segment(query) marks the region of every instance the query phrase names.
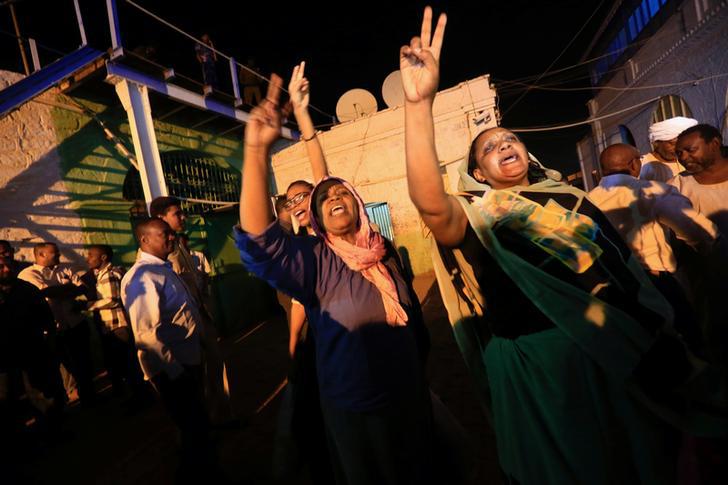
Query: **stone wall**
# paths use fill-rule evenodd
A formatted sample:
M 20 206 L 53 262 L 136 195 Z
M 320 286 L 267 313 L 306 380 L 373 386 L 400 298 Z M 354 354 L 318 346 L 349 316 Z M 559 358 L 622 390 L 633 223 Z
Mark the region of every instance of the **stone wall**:
M 0 120 L 0 221 L 0 239 L 7 239 L 19 250 L 17 258 L 32 261 L 32 244 L 42 241 L 57 242 L 62 249 L 63 260 L 79 263 L 83 260 L 78 250 L 87 242 L 80 230 L 82 223 L 63 177 L 61 166 L 61 156 L 58 149 L 58 137 L 53 114 L 58 97 L 54 92 L 46 92 Z M 0 85 L 4 87 L 20 79 L 22 75 L 10 72 L 0 72 Z

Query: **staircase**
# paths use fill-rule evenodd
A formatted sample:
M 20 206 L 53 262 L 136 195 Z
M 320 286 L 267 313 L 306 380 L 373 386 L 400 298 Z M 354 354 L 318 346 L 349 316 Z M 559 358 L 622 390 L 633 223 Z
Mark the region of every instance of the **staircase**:
M 64 80 L 88 64 L 105 55 L 105 53 L 88 46 L 84 46 L 48 65 L 0 91 L 0 119 L 28 101 Z

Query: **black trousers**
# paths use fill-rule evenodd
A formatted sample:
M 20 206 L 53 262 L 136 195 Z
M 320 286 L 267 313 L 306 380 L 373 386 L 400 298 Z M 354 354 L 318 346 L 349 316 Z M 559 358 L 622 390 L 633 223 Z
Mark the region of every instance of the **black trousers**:
M 383 409 L 366 412 L 357 412 L 338 408 L 322 399 L 321 404 L 335 479 L 338 485 L 369 485 L 373 484 L 422 485 L 436 483 L 433 474 L 434 465 L 432 419 L 431 405 L 427 389 L 420 389 L 405 394 Z
M 125 380 L 130 387 L 132 391 L 136 394 L 144 391 L 145 387 L 143 377 L 136 354 L 132 333 L 128 327 L 124 326 L 101 334 L 101 339 L 103 347 L 105 365 L 109 373 L 114 393 L 118 394 L 123 392 Z
M 185 371 L 177 378 L 171 379 L 163 372 L 150 378 L 159 395 L 164 408 L 179 430 L 181 441 L 181 464 L 178 470 L 177 483 L 193 482 L 205 477 L 207 471 L 213 467 L 215 462 L 213 453 L 209 438 L 209 425 L 206 411 L 203 400 L 202 379 L 202 367 L 198 366 L 185 366 Z
M 91 359 L 89 332 L 88 322 L 84 321 L 72 328 L 66 329 L 57 333 L 55 337 L 56 349 L 57 356 L 60 361 L 71 374 L 77 382 L 79 394 L 81 402 L 94 400 L 96 394 L 93 381 L 93 371 Z
M 684 340 L 693 352 L 699 355 L 704 355 L 704 342 L 701 330 L 694 310 L 687 297 L 685 292 L 680 284 L 673 274 L 666 272 L 647 273 L 653 284 L 672 305 L 674 312 L 674 328 L 682 335 Z
M 289 376 L 289 383 L 292 387 L 294 394 L 294 405 L 292 421 L 292 430 L 297 446 L 308 465 L 312 483 L 319 485 L 335 484 L 334 470 L 331 463 L 325 426 L 320 404 L 318 380 L 316 370 L 315 342 L 310 330 L 305 339 L 298 344 Z

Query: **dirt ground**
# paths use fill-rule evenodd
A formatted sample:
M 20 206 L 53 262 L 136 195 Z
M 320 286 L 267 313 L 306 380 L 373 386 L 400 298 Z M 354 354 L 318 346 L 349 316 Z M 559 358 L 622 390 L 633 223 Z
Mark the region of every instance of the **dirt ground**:
M 32 442 L 24 452 L 18 466 L 24 474 L 19 483 L 58 484 L 116 484 L 163 485 L 173 483 L 174 473 L 178 463 L 175 428 L 158 403 L 134 415 L 127 412 L 120 398 L 114 398 L 107 389 L 102 393 L 106 401 L 92 409 L 72 406 L 67 409 L 61 436 L 53 442 Z M 222 342 L 229 378 L 233 407 L 243 423 L 239 429 L 215 431 L 213 437 L 218 449 L 222 469 L 229 483 L 302 485 L 312 483 L 304 467 L 296 477 L 286 480 L 273 480 L 271 460 L 281 388 L 285 382 L 288 364 L 286 322 L 281 318 L 275 318 L 247 329 L 242 334 Z M 494 436 L 475 397 L 461 356 L 457 350 L 432 273 L 416 278 L 415 286 L 421 300 L 432 343 L 428 366 L 430 386 L 463 427 L 474 453 L 475 469 L 471 483 L 499 483 Z M 100 378 L 99 387 L 105 385 Z

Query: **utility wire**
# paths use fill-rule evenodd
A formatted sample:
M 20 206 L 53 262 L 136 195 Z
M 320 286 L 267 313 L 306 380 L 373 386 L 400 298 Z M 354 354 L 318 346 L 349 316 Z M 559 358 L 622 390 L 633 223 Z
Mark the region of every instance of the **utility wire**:
M 514 128 L 509 130 L 513 132 L 523 133 L 530 132 L 540 132 L 560 130 L 587 124 L 624 113 L 651 103 L 660 99 L 663 96 L 657 96 L 642 102 L 614 112 L 577 122 L 561 125 L 524 128 Z
M 36 45 L 47 51 L 63 56 L 68 54 L 68 52 L 64 52 L 45 45 L 41 43 L 36 40 Z M 9 32 L 3 29 L 0 29 L 0 33 L 8 36 L 13 38 L 21 40 L 25 42 L 29 41 L 30 38 L 16 35 L 15 33 Z
M 597 90 L 601 91 L 605 90 L 612 91 L 629 91 L 646 90 L 658 88 L 663 88 L 693 84 L 712 79 L 728 76 L 728 73 L 721 73 L 701 78 L 673 83 L 669 83 L 641 86 L 624 87 L 604 86 L 599 87 L 565 88 L 549 87 L 519 83 L 532 89 L 548 91 L 568 92 L 577 91 L 586 91 Z
M 549 76 L 567 71 L 573 69 L 578 68 L 616 54 L 620 54 L 628 49 L 633 48 L 652 41 L 655 41 L 665 36 L 673 34 L 680 29 L 677 27 L 670 29 L 664 29 L 652 36 L 642 40 L 633 42 L 623 47 L 583 61 L 575 64 L 551 71 L 544 75 L 540 75 L 543 77 Z M 523 82 L 539 78 L 539 75 L 534 74 L 532 75 L 525 76 L 511 80 L 505 80 L 501 82 Z M 606 70 L 605 73 L 613 72 L 620 69 Z M 658 56 L 657 56 L 650 60 L 655 60 Z
M 180 28 L 162 18 L 145 8 L 139 5 L 132 0 L 126 0 L 127 3 L 133 6 L 154 19 L 184 36 L 191 40 L 195 41 L 196 43 L 204 45 L 209 49 L 225 59 L 229 61 L 231 57 L 213 47 L 206 44 L 192 35 L 186 32 Z M 253 69 L 235 60 L 235 64 L 264 81 L 270 83 L 270 79 L 264 76 Z M 310 107 L 321 114 L 331 118 L 334 116 L 324 111 L 309 103 Z M 287 90 L 281 85 L 281 90 L 286 93 L 289 94 Z
M 555 80 L 537 85 L 520 82 L 517 80 L 502 80 L 494 77 L 493 79 L 498 89 L 499 94 L 506 96 L 518 93 L 530 86 L 533 89 L 540 89 L 546 87 L 572 84 L 575 81 L 592 78 L 590 73 L 579 77 L 562 77 L 561 80 Z M 625 89 L 606 86 L 595 86 L 593 87 L 562 89 L 563 91 L 567 91 L 571 90 L 575 91 L 592 89 L 595 90 L 603 89 L 610 90 L 620 90 Z M 640 64 L 649 64 L 661 57 L 663 55 L 659 53 L 653 57 L 640 61 Z M 605 74 L 623 71 L 623 65 L 603 72 Z M 652 40 L 657 39 L 657 35 L 652 37 Z M 644 88 L 634 87 L 634 89 L 648 89 Z M 658 35 L 665 35 L 665 32 L 661 32 Z M 522 89 L 516 86 L 527 86 Z M 554 88 L 553 91 L 561 91 Z M 630 90 L 630 87 L 625 90 Z
M 603 4 L 605 0 L 601 0 L 600 2 L 589 17 L 583 24 L 576 34 L 572 38 L 557 57 L 553 60 L 543 73 L 535 80 L 536 84 L 545 75 L 562 56 L 579 36 L 599 10 Z M 503 114 L 503 118 L 516 106 L 521 99 L 527 95 L 530 90 L 527 90 L 513 103 L 509 107 Z

